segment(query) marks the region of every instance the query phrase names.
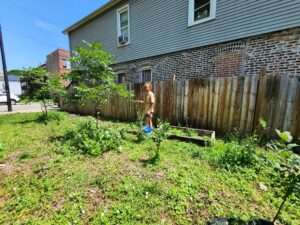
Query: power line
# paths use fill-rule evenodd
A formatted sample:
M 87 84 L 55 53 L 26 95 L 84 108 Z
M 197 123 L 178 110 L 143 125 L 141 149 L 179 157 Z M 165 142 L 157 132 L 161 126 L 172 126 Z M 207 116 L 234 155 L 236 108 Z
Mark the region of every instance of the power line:
M 35 41 L 51 46 L 55 46 L 56 48 L 60 47 L 58 48 L 62 48 L 61 46 L 51 43 L 38 39 L 34 37 L 29 36 L 25 34 L 20 33 L 15 31 L 13 31 L 2 26 L 2 29 L 6 31 L 19 36 L 25 38 Z

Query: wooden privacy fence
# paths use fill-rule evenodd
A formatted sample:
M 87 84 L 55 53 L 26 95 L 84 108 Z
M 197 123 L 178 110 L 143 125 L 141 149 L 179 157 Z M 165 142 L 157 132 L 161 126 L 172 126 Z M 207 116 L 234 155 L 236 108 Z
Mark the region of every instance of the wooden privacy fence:
M 294 137 L 300 137 L 300 76 L 239 76 L 237 77 L 215 77 L 190 80 L 178 80 L 158 81 L 153 83 L 154 91 L 156 98 L 155 113 L 158 118 L 166 119 L 174 125 L 188 126 L 196 128 L 215 130 L 219 134 L 229 132 L 235 129 L 239 130 L 243 134 L 253 132 L 259 122 L 260 117 L 266 120 L 272 128 L 291 131 Z M 120 97 L 114 95 L 104 107 L 103 117 L 121 120 L 134 120 L 136 117 L 136 112 L 137 106 L 131 101 L 127 101 Z M 133 90 L 135 94 L 135 99 L 144 99 L 143 84 L 135 83 L 126 83 L 127 89 Z M 94 106 L 81 107 L 75 106 L 70 107 L 65 106 L 65 110 L 83 114 L 94 114 Z

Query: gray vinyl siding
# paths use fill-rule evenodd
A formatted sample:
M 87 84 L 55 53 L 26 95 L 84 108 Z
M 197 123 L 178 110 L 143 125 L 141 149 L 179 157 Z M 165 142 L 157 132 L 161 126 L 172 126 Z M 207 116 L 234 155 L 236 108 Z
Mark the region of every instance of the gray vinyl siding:
M 123 62 L 172 52 L 214 44 L 272 32 L 300 26 L 300 0 L 218 0 L 217 4 L 216 19 L 196 25 L 188 27 L 188 0 L 129 0 L 111 9 L 84 25 L 69 33 L 70 47 L 72 50 L 84 40 L 90 42 L 97 40 L 103 43 L 107 51 L 116 56 L 116 62 Z M 122 47 L 118 47 L 117 40 L 117 21 L 116 10 L 129 2 L 130 18 L 130 31 L 131 37 L 130 44 Z

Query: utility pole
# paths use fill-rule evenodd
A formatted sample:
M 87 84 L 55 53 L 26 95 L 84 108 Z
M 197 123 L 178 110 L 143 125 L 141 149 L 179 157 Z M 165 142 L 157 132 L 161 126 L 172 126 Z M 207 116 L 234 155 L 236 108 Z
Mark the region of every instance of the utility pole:
M 8 111 L 11 112 L 12 110 L 11 100 L 10 95 L 9 82 L 8 78 L 6 62 L 5 55 L 3 40 L 2 33 L 1 24 L 0 27 L 0 43 L 1 53 L 3 69 L 5 85 L 6 94 L 7 98 Z

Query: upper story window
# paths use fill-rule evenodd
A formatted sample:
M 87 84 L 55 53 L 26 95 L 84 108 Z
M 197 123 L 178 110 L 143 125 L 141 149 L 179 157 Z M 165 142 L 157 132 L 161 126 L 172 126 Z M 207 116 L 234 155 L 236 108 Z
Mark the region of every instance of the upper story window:
M 216 18 L 216 1 L 218 0 L 189 0 L 189 14 L 188 25 L 191 26 L 208 21 Z
M 122 46 L 126 45 L 130 43 L 130 32 L 129 13 L 129 5 L 127 5 L 117 10 L 117 21 L 118 45 L 119 47 Z
M 151 69 L 143 69 L 141 73 L 140 80 L 140 82 L 144 83 L 145 82 L 152 82 L 152 73 Z
M 70 69 L 70 62 L 67 60 L 66 59 L 62 59 L 63 67 L 64 68 Z

